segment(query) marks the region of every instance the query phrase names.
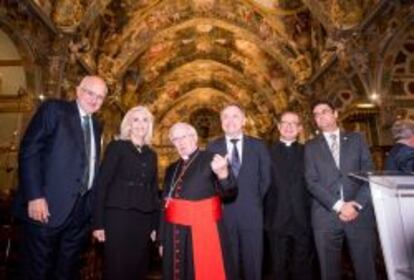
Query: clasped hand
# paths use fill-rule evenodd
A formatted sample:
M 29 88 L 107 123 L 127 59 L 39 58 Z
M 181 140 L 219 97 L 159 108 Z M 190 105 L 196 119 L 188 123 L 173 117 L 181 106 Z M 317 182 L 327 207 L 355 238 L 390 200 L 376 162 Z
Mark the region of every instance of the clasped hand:
M 359 213 L 357 210 L 360 207 L 359 204 L 354 201 L 348 201 L 350 202 L 345 202 L 340 211 L 339 216 L 340 219 L 345 222 L 349 222 L 354 220 L 358 217 Z

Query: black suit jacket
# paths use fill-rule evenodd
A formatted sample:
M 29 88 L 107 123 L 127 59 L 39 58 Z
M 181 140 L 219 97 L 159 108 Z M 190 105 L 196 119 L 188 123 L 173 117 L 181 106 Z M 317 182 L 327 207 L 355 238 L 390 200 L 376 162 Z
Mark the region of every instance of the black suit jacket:
M 258 139 L 245 135 L 243 136 L 242 163 L 237 179 L 238 194 L 236 200 L 225 202 L 224 207 L 224 220 L 226 224 L 231 227 L 236 227 L 244 229 L 263 229 L 263 201 L 270 184 L 270 158 L 266 146 Z M 210 143 L 207 148 L 211 152 L 223 155 L 228 154 L 226 144 L 224 136 Z
M 334 204 L 340 199 L 340 190 L 342 185 L 344 196 L 344 200 L 349 201 L 354 200 L 364 208 L 356 220 L 347 224 L 357 227 L 371 227 L 375 225 L 369 187 L 367 183 L 349 176 L 351 172 L 365 172 L 373 170 L 373 164 L 369 150 L 367 145 L 360 134 L 355 132 L 340 132 L 340 168 L 338 169 L 328 146 L 327 142 L 322 134 L 309 141 L 305 147 L 305 175 L 308 188 L 313 197 L 312 206 L 312 221 L 314 229 L 324 228 L 331 223 L 333 219 L 338 219 L 337 215 L 333 209 Z
M 42 197 L 46 199 L 51 216 L 46 226 L 56 227 L 62 224 L 70 213 L 78 196 L 87 162 L 79 109 L 75 101 L 70 102 L 66 101 L 50 100 L 43 103 L 36 112 L 30 123 L 22 140 L 19 153 L 19 184 L 16 198 L 14 204 L 14 213 L 19 217 L 27 221 L 35 222 L 27 217 L 27 207 L 28 201 Z M 95 140 L 97 163 L 100 155 L 100 146 L 101 128 L 97 121 L 93 118 L 93 125 Z M 87 203 L 86 213 L 90 213 L 91 203 Z M 95 175 L 98 169 L 95 168 Z
M 100 169 L 100 173 L 97 180 L 97 193 L 94 205 L 93 226 L 98 229 L 104 228 L 105 212 L 105 208 L 114 208 L 126 210 L 135 210 L 146 213 L 153 213 L 156 220 L 159 207 L 157 175 L 157 157 L 154 151 L 147 146 L 143 146 L 141 154 L 130 140 L 115 140 L 110 143 L 106 149 L 105 156 Z M 154 229 L 158 226 L 155 220 L 153 222 Z
M 272 162 L 271 175 L 272 179 L 269 191 L 266 196 L 265 205 L 265 225 L 267 230 L 278 232 L 282 234 L 311 234 L 310 219 L 310 194 L 307 189 L 304 174 L 304 146 L 296 142 L 289 147 L 279 141 L 271 146 L 270 150 L 271 164 Z

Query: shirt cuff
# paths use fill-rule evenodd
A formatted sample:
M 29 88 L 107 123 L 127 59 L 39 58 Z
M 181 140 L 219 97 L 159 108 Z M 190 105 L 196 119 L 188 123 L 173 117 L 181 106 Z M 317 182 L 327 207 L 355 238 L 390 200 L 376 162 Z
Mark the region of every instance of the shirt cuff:
M 357 202 L 355 207 L 358 212 L 361 212 L 359 211 L 363 210 L 363 206 L 358 203 Z
M 332 209 L 339 214 L 341 209 L 345 202 L 343 200 L 339 200 L 333 205 Z

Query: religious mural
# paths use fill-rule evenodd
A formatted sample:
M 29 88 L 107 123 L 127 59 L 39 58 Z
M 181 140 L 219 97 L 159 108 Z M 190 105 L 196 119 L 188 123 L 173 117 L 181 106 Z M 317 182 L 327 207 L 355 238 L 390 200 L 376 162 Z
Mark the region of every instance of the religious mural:
M 313 136 L 315 131 L 309 109 L 310 102 L 316 98 L 325 97 L 332 99 L 340 109 L 343 124 L 363 132 L 371 145 L 389 145 L 390 139 L 387 135 L 391 122 L 397 118 L 414 118 L 413 95 L 414 90 L 413 69 L 413 6 L 408 1 L 346 0 L 116 0 L 34 0 L 22 1 L 0 0 L 0 28 L 16 45 L 22 57 L 21 62 L 27 84 L 15 90 L 18 97 L 0 100 L 0 109 L 22 111 L 21 125 L 22 129 L 30 116 L 30 112 L 45 98 L 72 98 L 75 86 L 82 75 L 96 73 L 104 77 L 110 88 L 109 96 L 99 117 L 105 122 L 104 144 L 117 135 L 120 120 L 127 109 L 137 104 L 147 104 L 156 117 L 154 145 L 159 152 L 161 170 L 176 156 L 167 138 L 168 127 L 178 120 L 188 121 L 198 129 L 202 145 L 220 135 L 219 111 L 227 103 L 240 103 L 246 110 L 248 132 L 269 142 L 277 138 L 276 119 L 279 113 L 288 107 L 303 112 L 306 129 L 303 140 Z M 0 76 L 0 91 L 4 86 L 4 77 Z

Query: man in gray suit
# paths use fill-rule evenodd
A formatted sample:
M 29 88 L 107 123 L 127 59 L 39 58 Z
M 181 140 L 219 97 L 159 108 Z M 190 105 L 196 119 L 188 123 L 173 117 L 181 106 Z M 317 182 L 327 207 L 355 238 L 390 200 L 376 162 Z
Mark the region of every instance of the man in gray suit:
M 238 105 L 229 105 L 224 108 L 221 113 L 221 123 L 225 136 L 214 141 L 209 144 L 208 149 L 214 153 L 225 155 L 228 153 L 233 174 L 237 178 L 238 194 L 236 199 L 231 201 L 225 201 L 224 205 L 223 220 L 225 225 L 229 231 L 232 254 L 235 259 L 235 264 L 243 279 L 250 280 L 261 280 L 262 259 L 263 251 L 263 200 L 270 185 L 270 157 L 267 149 L 263 143 L 258 139 L 245 135 L 243 130 L 246 120 L 243 110 Z
M 344 132 L 340 130 L 337 123 L 338 113 L 329 101 L 318 101 L 312 107 L 314 119 L 321 133 L 305 145 L 305 175 L 309 190 L 313 197 L 311 212 L 313 230 L 321 268 L 322 279 L 331 280 L 341 279 L 341 259 L 342 243 L 346 240 L 357 279 L 362 280 L 376 279 L 375 264 L 376 239 L 375 223 L 369 189 L 367 184 L 350 177 L 348 173 L 373 170 L 373 166 L 369 150 L 361 135 L 355 132 Z

